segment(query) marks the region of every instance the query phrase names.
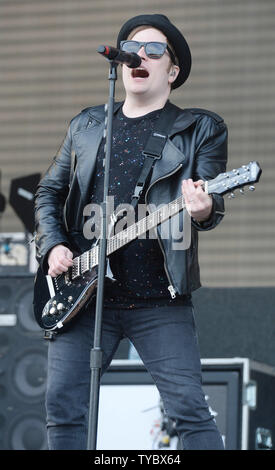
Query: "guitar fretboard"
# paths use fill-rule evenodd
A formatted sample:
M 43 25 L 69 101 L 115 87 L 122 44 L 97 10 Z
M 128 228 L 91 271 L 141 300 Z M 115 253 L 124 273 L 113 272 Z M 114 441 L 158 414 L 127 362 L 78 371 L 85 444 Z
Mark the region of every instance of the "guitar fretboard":
M 158 225 L 171 217 L 179 212 L 185 207 L 183 195 L 179 197 L 179 198 L 163 206 L 157 210 L 151 213 L 136 223 L 133 224 L 108 239 L 107 244 L 107 256 L 119 249 L 133 240 L 141 236 Z
M 150 230 L 154 228 L 182 210 L 185 206 L 184 198 L 182 195 L 175 200 L 163 206 L 157 210 L 109 238 L 107 241 L 107 256 L 111 254 L 137 238 L 143 235 Z M 73 265 L 71 275 L 72 279 L 74 279 L 98 265 L 99 246 L 97 245 L 85 252 L 73 260 Z

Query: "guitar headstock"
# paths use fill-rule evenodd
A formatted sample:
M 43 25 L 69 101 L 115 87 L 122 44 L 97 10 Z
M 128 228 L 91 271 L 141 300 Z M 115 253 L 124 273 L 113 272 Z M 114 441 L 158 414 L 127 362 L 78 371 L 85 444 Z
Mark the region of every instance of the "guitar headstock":
M 216 178 L 208 181 L 207 184 L 207 190 L 208 194 L 216 193 L 223 195 L 232 192 L 234 189 L 241 188 L 240 191 L 243 192 L 243 188 L 248 185 L 250 185 L 250 190 L 256 189 L 251 185 L 259 181 L 262 171 L 257 161 L 253 161 L 248 164 L 241 167 L 228 172 L 219 174 Z

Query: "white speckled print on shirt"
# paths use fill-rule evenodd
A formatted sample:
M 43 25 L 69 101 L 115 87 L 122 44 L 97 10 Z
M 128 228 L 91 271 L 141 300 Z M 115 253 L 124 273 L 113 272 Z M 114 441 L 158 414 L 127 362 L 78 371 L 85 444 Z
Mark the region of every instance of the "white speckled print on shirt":
M 128 308 L 163 305 L 171 304 L 172 300 L 168 290 L 168 282 L 163 265 L 163 256 L 157 239 L 136 239 L 114 253 L 110 257 L 111 266 L 114 276 L 118 281 L 113 284 L 107 284 L 105 288 L 105 306 L 111 305 L 123 308 Z M 142 152 L 160 114 L 159 110 L 137 118 L 127 118 L 120 107 L 114 118 L 113 129 L 113 143 L 110 167 L 109 196 L 114 196 L 114 208 L 123 203 L 130 204 L 132 195 L 143 165 L 144 159 Z M 103 198 L 104 170 L 103 166 L 104 152 L 104 140 L 99 149 L 92 190 L 91 202 L 100 204 Z M 176 304 L 182 301 L 177 297 Z

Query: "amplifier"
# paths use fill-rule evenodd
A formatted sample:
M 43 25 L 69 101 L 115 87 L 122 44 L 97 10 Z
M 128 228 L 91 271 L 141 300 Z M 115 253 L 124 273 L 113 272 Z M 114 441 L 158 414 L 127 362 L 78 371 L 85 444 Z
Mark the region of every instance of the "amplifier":
M 33 292 L 33 274 L 9 275 L 8 273 L 0 277 L 0 450 L 41 450 L 47 448 L 46 426 L 44 401 L 45 397 L 47 366 L 47 345 L 43 338 L 43 333 L 34 320 L 32 304 Z
M 211 412 L 215 417 L 217 425 L 222 435 L 227 450 L 271 449 L 273 445 L 275 429 L 275 405 L 272 392 L 275 385 L 275 372 L 273 367 L 252 361 L 247 358 L 229 358 L 227 359 L 202 359 L 202 365 L 203 387 Z M 159 394 L 150 375 L 146 370 L 142 362 L 138 360 L 113 360 L 101 383 L 98 428 L 98 450 L 129 449 L 133 450 L 180 449 L 179 439 L 175 434 L 172 422 L 165 416 Z

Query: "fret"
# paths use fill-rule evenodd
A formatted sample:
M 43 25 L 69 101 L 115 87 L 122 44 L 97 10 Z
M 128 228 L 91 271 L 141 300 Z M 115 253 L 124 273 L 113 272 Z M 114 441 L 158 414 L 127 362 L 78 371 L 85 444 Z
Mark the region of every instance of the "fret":
M 143 221 L 138 221 L 136 224 L 136 236 L 139 237 L 142 233 L 141 229 L 142 225 L 141 222 Z
M 118 245 L 119 240 L 117 236 L 114 236 L 114 240 L 113 238 L 114 242 L 114 248 L 116 251 L 119 247 L 119 243 Z
M 134 224 L 133 225 L 129 227 L 130 236 L 131 240 L 135 239 L 137 236 L 137 226 L 138 225 Z
M 155 216 L 156 212 L 149 214 L 146 218 L 144 226 L 144 228 L 146 232 L 150 230 L 150 229 L 154 227 L 155 223 Z
M 82 274 L 90 270 L 89 262 L 89 251 L 85 251 L 81 256 L 81 272 Z
M 170 203 L 151 213 L 147 216 L 118 233 L 114 235 L 107 240 L 107 256 L 125 245 L 136 238 L 142 235 L 179 212 L 185 207 L 184 200 L 183 196 L 180 197 Z
M 95 264 L 98 265 L 99 259 L 98 260 L 99 256 L 99 248 L 97 245 L 95 248 Z
M 80 270 L 81 274 L 84 272 L 85 268 L 85 253 L 83 253 L 80 257 Z
M 112 250 L 111 252 L 113 252 L 117 250 L 118 249 L 117 246 L 117 240 L 115 236 L 112 236 L 111 241 L 112 246 Z M 110 254 L 109 250 L 108 249 L 108 244 L 107 246 L 107 255 Z
M 165 221 L 165 215 L 164 208 L 161 208 L 160 211 L 160 221 L 163 222 Z
M 80 275 L 83 271 L 84 267 L 84 254 L 83 254 L 79 256 L 80 261 L 79 266 L 80 264 Z
M 143 219 L 142 219 L 138 221 L 137 223 L 136 234 L 138 238 L 141 234 L 142 236 L 143 230 L 142 232 L 143 223 Z
M 107 256 L 127 244 L 131 241 L 141 236 L 151 229 L 162 223 L 172 216 L 181 211 L 185 206 L 183 195 L 166 205 L 151 213 L 147 216 L 118 233 L 107 240 Z M 70 271 L 72 280 L 78 277 L 98 264 L 99 246 L 95 245 L 92 249 L 85 252 L 80 256 L 73 259 L 73 265 Z
M 91 269 L 95 264 L 96 266 L 95 253 L 95 249 L 94 247 L 91 251 L 90 249 L 90 263 Z
M 107 253 L 112 253 L 114 250 L 114 241 L 112 236 L 111 238 L 107 240 Z
M 94 266 L 98 265 L 98 245 L 95 245 L 90 251 L 90 268 L 94 267 Z

